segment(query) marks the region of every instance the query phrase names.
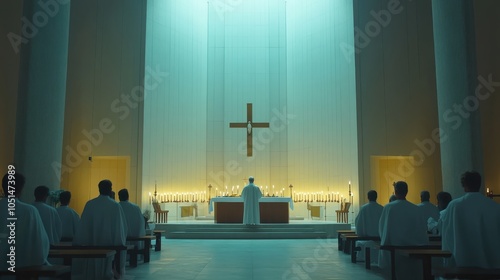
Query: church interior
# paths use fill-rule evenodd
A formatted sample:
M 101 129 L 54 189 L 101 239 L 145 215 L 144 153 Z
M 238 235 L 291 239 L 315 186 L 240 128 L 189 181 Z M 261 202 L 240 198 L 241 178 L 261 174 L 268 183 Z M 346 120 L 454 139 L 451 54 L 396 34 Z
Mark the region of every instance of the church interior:
M 379 203 L 385 205 L 394 193 L 393 182 L 408 182 L 408 201 L 418 205 L 421 191 L 429 191 L 433 205 L 439 192 L 449 192 L 454 199 L 464 194 L 460 179 L 462 173 L 473 170 L 481 173 L 483 181 L 480 192 L 498 203 L 500 194 L 500 67 L 499 1 L 491 0 L 206 0 L 51 0 L 31 1 L 4 0 L 0 13 L 0 87 L 3 100 L 0 104 L 0 165 L 5 174 L 10 165 L 27 177 L 21 201 L 33 203 L 33 192 L 38 185 L 72 192 L 71 206 L 80 216 L 87 202 L 99 195 L 98 183 L 104 179 L 112 180 L 114 192 L 127 188 L 131 199 L 158 224 L 214 224 L 214 214 L 210 201 L 216 198 L 238 198 L 251 175 L 265 197 L 290 201 L 287 218 L 291 223 L 324 222 L 352 227 L 369 190 L 377 190 Z M 312 253 L 297 248 L 301 241 L 309 251 L 317 247 L 311 240 L 293 241 L 232 240 L 242 251 L 252 250 L 249 243 L 265 250 L 272 243 L 292 255 L 298 249 L 301 263 Z M 190 261 L 205 262 L 202 256 L 221 244 L 212 239 L 205 251 L 190 239 L 172 244 L 180 255 L 186 249 L 198 252 L 192 259 L 185 256 L 177 266 Z M 360 272 L 327 278 L 328 268 L 321 262 L 312 279 L 382 279 L 377 273 Z M 306 274 L 284 276 L 282 267 L 293 267 L 291 260 L 253 275 L 255 279 L 270 275 L 284 279 L 309 279 Z M 141 279 L 143 272 L 153 275 L 166 260 L 153 255 L 151 268 L 131 271 L 128 279 Z M 174 279 L 213 279 L 213 274 L 200 273 Z M 335 264 L 343 269 L 353 268 L 335 251 Z M 344 221 L 337 213 L 349 204 Z M 233 278 L 245 268 L 235 268 Z M 262 253 L 254 252 L 253 263 Z M 198 263 L 194 271 L 205 269 Z

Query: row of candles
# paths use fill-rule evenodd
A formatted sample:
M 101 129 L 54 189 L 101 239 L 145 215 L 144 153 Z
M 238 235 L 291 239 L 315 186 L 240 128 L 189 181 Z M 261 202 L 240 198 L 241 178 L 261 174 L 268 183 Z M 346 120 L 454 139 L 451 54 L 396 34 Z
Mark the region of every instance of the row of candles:
M 273 185 L 271 187 L 265 186 L 260 186 L 259 188 L 263 196 L 271 197 L 283 197 L 285 194 L 285 189 L 283 188 L 280 190 Z M 237 185 L 236 188 L 233 186 L 230 188 L 227 187 L 229 186 L 225 186 L 225 189 L 219 190 L 217 187 L 215 190 L 215 195 L 220 197 L 233 196 L 239 196 L 240 194 L 239 188 L 240 189 L 239 185 Z
M 149 195 L 149 201 L 151 204 L 156 201 L 161 203 L 176 202 L 205 202 L 210 200 L 212 186 L 208 185 L 209 191 L 208 199 L 206 191 L 200 192 L 195 192 L 157 193 L 157 186 L 155 181 L 155 191 L 153 196 L 150 192 Z M 293 191 L 292 198 L 293 202 L 346 202 L 347 198 L 346 198 L 338 192 L 300 192 Z M 263 196 L 268 197 L 284 197 L 285 193 L 285 188 L 279 189 L 272 185 L 271 187 L 265 186 L 260 186 L 259 188 Z M 240 196 L 240 187 L 238 184 L 235 188 L 234 184 L 230 189 L 228 186 L 220 190 L 216 187 L 215 192 L 215 196 L 223 197 L 232 196 Z M 349 181 L 348 197 L 351 203 L 353 199 L 353 194 L 351 190 L 351 182 Z M 290 184 L 290 191 L 293 186 Z
M 338 192 L 330 192 L 324 193 L 323 191 L 319 192 L 297 192 L 293 191 L 293 196 L 292 198 L 294 202 L 338 202 L 336 203 L 342 202 L 346 202 L 347 198 L 342 195 Z M 352 199 L 353 195 L 351 191 L 351 194 L 349 199 Z
M 172 193 L 161 193 L 154 195 L 153 196 L 150 192 L 149 195 L 149 203 L 151 204 L 156 201 L 161 203 L 176 202 L 203 202 L 207 201 L 207 196 L 206 191 L 202 191 L 204 192 L 184 192 L 178 193 L 180 192 Z

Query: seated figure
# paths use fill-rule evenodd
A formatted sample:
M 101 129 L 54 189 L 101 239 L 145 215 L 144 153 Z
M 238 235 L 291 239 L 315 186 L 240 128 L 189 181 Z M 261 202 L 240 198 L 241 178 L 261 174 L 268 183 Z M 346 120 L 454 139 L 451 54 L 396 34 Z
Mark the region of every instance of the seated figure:
M 440 192 L 437 194 L 438 208 L 440 211 L 440 217 L 437 221 L 430 217 L 429 218 L 427 222 L 428 228 L 428 232 L 435 235 L 441 235 L 441 232 L 442 222 L 441 218 L 444 214 L 449 203 L 451 202 L 452 198 L 450 193 L 446 192 Z
M 450 267 L 468 267 L 491 268 L 500 269 L 500 205 L 491 199 L 485 196 L 479 192 L 481 185 L 481 175 L 477 172 L 464 172 L 461 178 L 461 184 L 465 191 L 465 195 L 451 201 L 442 216 L 442 248 L 451 252 L 453 257 L 445 259 L 445 266 Z
M 408 192 L 408 186 L 406 182 L 401 181 L 394 183 L 394 189 L 397 200 L 385 205 L 382 212 L 379 224 L 379 231 L 381 239 L 381 245 L 408 246 L 427 245 L 429 241 L 426 222 L 424 219 L 418 206 L 406 200 L 406 196 Z M 396 279 L 422 279 L 421 262 L 418 260 L 410 259 L 406 257 L 396 256 Z M 379 252 L 379 266 L 388 274 L 391 266 L 390 261 L 390 253 L 384 249 Z
M 384 207 L 376 202 L 377 198 L 377 192 L 374 190 L 370 190 L 367 195 L 369 202 L 361 207 L 359 212 L 355 219 L 356 234 L 359 236 L 379 237 L 379 221 Z M 371 260 L 375 265 L 378 261 L 378 251 L 374 247 L 374 241 L 357 241 L 355 246 L 361 248 L 360 252 L 357 254 L 357 258 L 362 261 L 365 257 L 365 247 L 371 247 L 371 256 Z
M 80 220 L 80 218 L 76 211 L 69 207 L 70 199 L 71 201 L 71 192 L 65 191 L 60 194 L 60 201 L 61 205 L 56 209 L 58 213 L 61 220 L 62 226 L 62 236 L 61 241 L 72 241 L 77 229 L 78 224 Z
M 16 240 L 15 249 L 15 267 L 17 268 L 38 265 L 48 264 L 47 259 L 49 253 L 50 245 L 49 240 L 39 213 L 35 207 L 19 200 L 19 198 L 24 187 L 25 181 L 24 176 L 18 172 L 13 175 L 14 178 L 9 179 L 9 174 L 5 175 L 2 180 L 2 187 L 5 197 L 0 200 L 0 253 L 2 261 L 0 261 L 0 270 L 6 270 L 12 265 L 6 260 L 12 245 L 8 243 L 8 239 L 11 229 L 8 225 L 12 222 L 8 220 L 9 207 L 9 203 L 15 203 L 15 218 L 17 218 L 15 225 Z M 14 189 L 8 187 L 16 185 Z

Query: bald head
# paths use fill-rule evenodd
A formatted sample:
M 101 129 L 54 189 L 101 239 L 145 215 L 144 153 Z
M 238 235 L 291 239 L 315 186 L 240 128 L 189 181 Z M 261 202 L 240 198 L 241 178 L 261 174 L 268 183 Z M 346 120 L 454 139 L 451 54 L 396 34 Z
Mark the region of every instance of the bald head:
M 250 176 L 248 180 L 249 180 L 249 183 L 254 183 L 254 177 L 252 176 Z

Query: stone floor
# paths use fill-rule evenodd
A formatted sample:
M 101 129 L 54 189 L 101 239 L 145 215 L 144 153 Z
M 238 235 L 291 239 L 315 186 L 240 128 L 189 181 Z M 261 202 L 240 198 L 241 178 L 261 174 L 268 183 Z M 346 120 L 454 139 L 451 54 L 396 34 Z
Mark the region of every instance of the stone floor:
M 212 240 L 166 239 L 162 238 L 162 252 L 151 252 L 151 263 L 145 264 L 140 262 L 137 268 L 127 268 L 125 279 L 167 279 L 171 280 L 194 279 L 199 280 L 203 279 L 232 280 L 244 279 L 295 280 L 324 279 L 354 279 L 358 280 L 373 279 L 383 279 L 380 273 L 375 270 L 366 271 L 363 263 L 352 264 L 349 256 L 337 250 L 337 239 L 315 239 L 243 240 Z

